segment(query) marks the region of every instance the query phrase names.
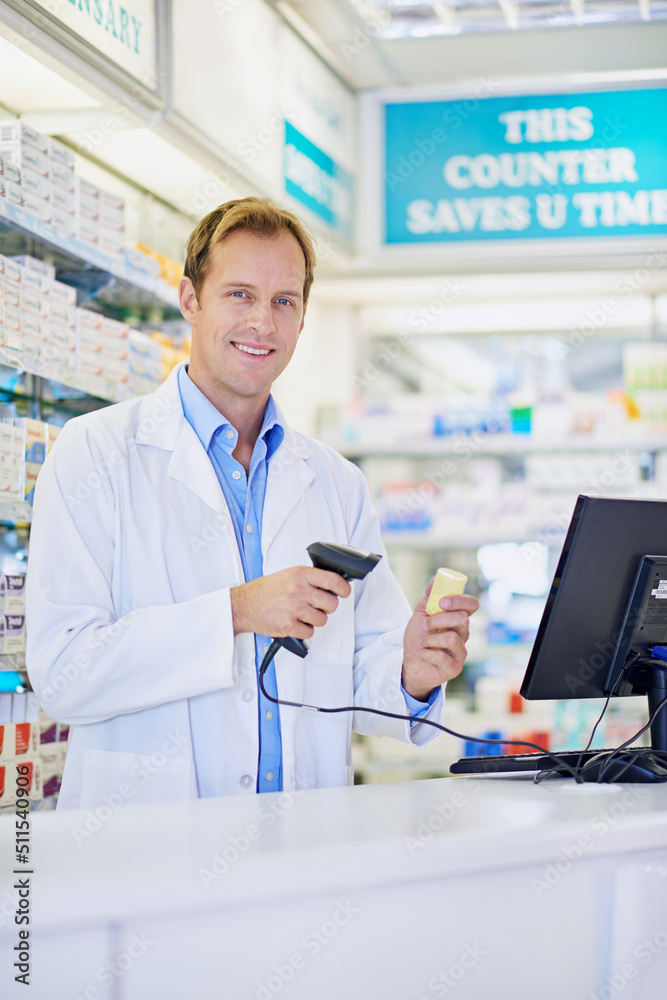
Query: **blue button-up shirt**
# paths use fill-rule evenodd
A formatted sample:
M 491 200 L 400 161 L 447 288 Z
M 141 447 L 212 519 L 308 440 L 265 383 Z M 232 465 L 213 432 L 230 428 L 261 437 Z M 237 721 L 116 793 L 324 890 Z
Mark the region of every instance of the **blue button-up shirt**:
M 214 468 L 231 515 L 246 582 L 264 575 L 261 545 L 262 522 L 269 461 L 283 440 L 284 432 L 273 398 L 269 397 L 261 430 L 254 447 L 248 472 L 233 456 L 238 440 L 238 432 L 190 379 L 185 366 L 178 372 L 178 384 L 185 417 L 196 433 Z M 259 754 L 257 792 L 282 790 L 282 755 L 281 728 L 279 707 L 266 699 L 258 688 Z M 427 703 L 416 700 L 403 691 L 409 713 L 415 717 L 424 716 L 439 694 L 437 688 Z M 270 637 L 255 634 L 255 649 L 257 670 L 271 641 Z M 277 697 L 275 669 L 272 662 L 264 677 L 265 688 L 273 697 Z

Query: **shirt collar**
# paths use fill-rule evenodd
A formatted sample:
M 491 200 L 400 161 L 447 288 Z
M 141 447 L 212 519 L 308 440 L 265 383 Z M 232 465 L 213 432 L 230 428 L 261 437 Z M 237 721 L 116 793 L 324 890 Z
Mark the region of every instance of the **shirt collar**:
M 183 365 L 178 372 L 178 385 L 185 418 L 190 423 L 206 451 L 209 451 L 213 437 L 218 430 L 227 428 L 233 432 L 233 436 L 228 439 L 223 435 L 218 435 L 218 440 L 231 453 L 237 445 L 238 432 L 193 382 L 187 372 L 187 365 Z M 284 430 L 273 398 L 270 394 L 266 407 L 259 438 L 265 441 L 267 459 L 271 458 L 284 438 Z

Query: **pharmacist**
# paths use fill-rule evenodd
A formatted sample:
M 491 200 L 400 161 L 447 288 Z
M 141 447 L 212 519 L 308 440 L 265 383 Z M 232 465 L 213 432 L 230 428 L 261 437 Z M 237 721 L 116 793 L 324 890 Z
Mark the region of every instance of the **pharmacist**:
M 350 730 L 425 744 L 438 732 L 433 727 L 356 712 L 329 715 L 271 704 L 258 689 L 257 666 L 271 637 L 293 636 L 311 641 L 305 660 L 281 649 L 265 678 L 281 699 L 328 707 L 354 705 L 440 720 L 443 682 L 461 672 L 473 597 L 443 598 L 444 610 L 428 619 L 423 598 L 413 615 L 384 558 L 366 579 L 350 585 L 336 574 L 312 568 L 305 549 L 317 540 L 383 553 L 379 527 L 362 474 L 329 448 L 289 428 L 269 393 L 273 382 L 290 361 L 302 329 L 314 264 L 314 246 L 297 217 L 260 198 L 227 203 L 204 218 L 190 237 L 180 293 L 181 311 L 192 327 L 191 364 L 177 367 L 157 392 L 69 420 L 43 467 L 36 489 L 27 586 L 28 673 L 46 714 L 72 726 L 59 806 L 81 807 L 344 785 L 352 781 Z

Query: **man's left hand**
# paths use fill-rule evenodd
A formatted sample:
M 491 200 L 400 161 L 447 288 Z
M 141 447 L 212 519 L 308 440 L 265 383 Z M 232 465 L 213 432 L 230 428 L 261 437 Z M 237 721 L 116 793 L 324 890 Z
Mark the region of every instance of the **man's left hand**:
M 479 602 L 469 595 L 451 595 L 441 599 L 440 606 L 443 610 L 432 615 L 426 614 L 425 608 L 434 580 L 431 580 L 424 597 L 419 603 L 406 627 L 404 638 L 404 653 L 402 683 L 406 692 L 417 700 L 427 701 L 432 691 L 461 672 L 466 656 L 466 643 L 469 636 L 469 616 L 479 609 Z

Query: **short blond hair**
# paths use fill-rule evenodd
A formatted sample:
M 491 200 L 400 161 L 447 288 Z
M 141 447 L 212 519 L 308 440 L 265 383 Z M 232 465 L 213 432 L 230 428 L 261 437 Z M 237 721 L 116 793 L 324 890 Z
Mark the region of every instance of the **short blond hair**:
M 295 214 L 281 208 L 268 198 L 247 197 L 222 204 L 203 218 L 198 224 L 187 241 L 184 275 L 191 280 L 196 296 L 199 297 L 208 269 L 211 248 L 235 231 L 246 231 L 263 238 L 274 238 L 286 231 L 295 237 L 303 252 L 305 261 L 305 276 L 303 292 L 304 310 L 307 303 L 314 276 L 316 257 L 313 241 L 305 226 Z

